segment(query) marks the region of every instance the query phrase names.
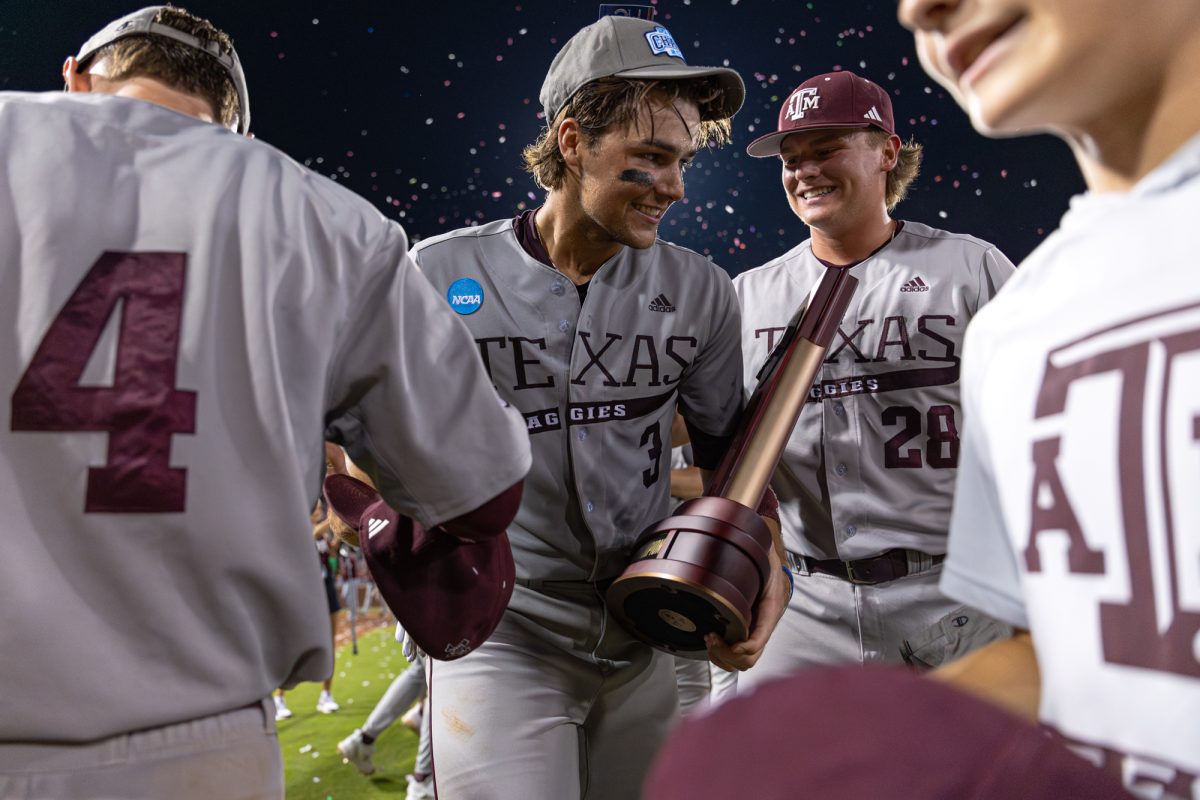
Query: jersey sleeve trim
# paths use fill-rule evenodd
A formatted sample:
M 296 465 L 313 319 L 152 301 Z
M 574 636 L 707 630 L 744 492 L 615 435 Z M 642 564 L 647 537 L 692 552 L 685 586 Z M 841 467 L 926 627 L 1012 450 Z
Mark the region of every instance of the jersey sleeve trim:
M 978 574 L 970 574 L 958 568 L 957 562 L 952 557 L 945 562 L 940 582 L 940 591 L 949 597 L 979 609 L 1015 627 L 1028 630 L 1030 625 L 1024 604 L 1021 600 L 1002 591 L 982 580 Z

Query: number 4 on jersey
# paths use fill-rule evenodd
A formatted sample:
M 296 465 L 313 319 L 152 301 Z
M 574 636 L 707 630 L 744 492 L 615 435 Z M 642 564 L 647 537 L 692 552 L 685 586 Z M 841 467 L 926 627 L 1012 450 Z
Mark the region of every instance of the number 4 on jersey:
M 51 324 L 12 395 L 11 430 L 38 432 L 108 432 L 107 464 L 88 468 L 85 512 L 150 513 L 182 512 L 185 508 L 186 469 L 169 467 L 171 436 L 195 431 L 195 393 L 175 387 L 186 258 L 184 253 L 152 252 L 136 253 L 106 252 L 95 262 Z M 119 306 L 121 313 L 112 386 L 81 386 L 81 378 L 108 322 Z

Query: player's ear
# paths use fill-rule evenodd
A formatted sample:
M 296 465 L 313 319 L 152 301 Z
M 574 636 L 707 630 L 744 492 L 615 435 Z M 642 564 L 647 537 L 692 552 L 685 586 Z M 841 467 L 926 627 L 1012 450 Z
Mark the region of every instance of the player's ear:
M 567 117 L 559 126 L 557 136 L 559 150 L 569 168 L 579 168 L 579 151 L 583 145 L 583 139 L 579 124 L 573 117 Z
M 889 172 L 898 164 L 898 158 L 901 146 L 901 140 L 897 135 L 893 134 L 886 139 L 881 152 L 882 165 L 884 172 Z
M 73 56 L 69 56 L 64 63 L 62 70 L 62 74 L 64 81 L 64 91 L 69 93 L 74 92 L 91 92 L 91 76 L 87 73 L 81 71 L 79 63 Z

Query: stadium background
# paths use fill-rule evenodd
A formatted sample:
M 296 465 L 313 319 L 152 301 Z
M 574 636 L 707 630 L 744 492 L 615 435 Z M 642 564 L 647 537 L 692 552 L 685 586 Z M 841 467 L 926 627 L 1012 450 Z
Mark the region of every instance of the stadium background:
M 418 239 L 453 228 L 511 215 L 541 199 L 541 193 L 520 167 L 520 149 L 536 137 L 542 124 L 537 94 L 551 57 L 573 32 L 596 17 L 598 4 L 589 0 L 449 1 L 190 0 L 179 4 L 212 19 L 232 34 L 248 75 L 255 135 L 366 197 Z M 807 234 L 785 204 L 774 160 L 749 159 L 743 148 L 752 138 L 773 129 L 780 101 L 806 76 L 839 68 L 851 69 L 878 82 L 892 92 L 899 132 L 926 145 L 925 168 L 898 216 L 988 239 L 1018 262 L 1050 232 L 1082 183 L 1049 136 L 991 142 L 975 134 L 950 98 L 924 75 L 914 55 L 911 38 L 895 21 L 895 3 L 832 0 L 659 0 L 658 20 L 672 31 L 691 64 L 732 66 L 747 82 L 747 103 L 734 121 L 734 146 L 701 154 L 687 176 L 688 197 L 669 212 L 660 234 L 708 255 L 733 275 L 784 252 Z M 137 0 L 3 0 L 0 4 L 0 90 L 56 90 L 62 60 L 107 21 L 140 5 Z

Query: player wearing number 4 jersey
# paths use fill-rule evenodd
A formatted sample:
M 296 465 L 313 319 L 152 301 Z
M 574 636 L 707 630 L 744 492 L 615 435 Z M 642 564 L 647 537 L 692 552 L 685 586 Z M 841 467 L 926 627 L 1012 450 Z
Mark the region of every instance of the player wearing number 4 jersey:
M 895 132 L 890 98 L 879 86 L 847 71 L 820 75 L 802 83 L 781 105 L 778 130 L 751 143 L 747 152 L 758 157 L 779 155 L 787 201 L 813 235 L 788 253 L 734 279 L 741 306 L 746 392 L 754 390 L 757 372 L 829 264 L 850 268 L 861 284 L 827 354 L 772 482 L 781 504 L 781 520 L 796 587 L 789 608 L 758 665 L 739 678 L 740 691 L 808 664 L 900 660 L 908 642 L 909 658 L 933 665 L 996 627 L 972 609 L 959 609 L 937 591 L 959 451 L 959 374 L 962 338 L 969 321 L 1012 273 L 1012 264 L 992 244 L 890 217 L 919 168 L 920 146 L 901 143 Z
M 283 776 L 269 696 L 275 687 L 327 678 L 332 666 L 328 608 L 313 555 L 308 516 L 320 489 L 325 437 L 341 443 L 375 477 L 388 501 L 429 528 L 487 507 L 520 479 L 529 463 L 522 420 L 496 399 L 465 330 L 408 259 L 405 233 L 365 202 L 244 133 L 250 114 L 241 68 L 227 35 L 180 9 L 150 7 L 106 26 L 63 68 L 69 94 L 0 93 L 0 318 L 8 326 L 0 356 L 0 543 L 0 582 L 8 599 L 0 613 L 0 798 L 283 798 Z

